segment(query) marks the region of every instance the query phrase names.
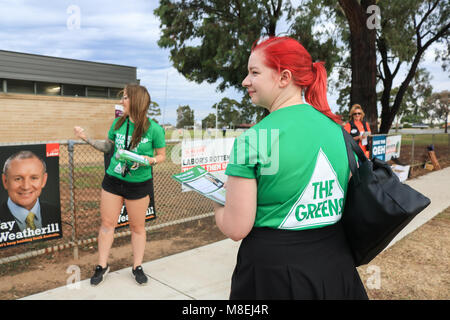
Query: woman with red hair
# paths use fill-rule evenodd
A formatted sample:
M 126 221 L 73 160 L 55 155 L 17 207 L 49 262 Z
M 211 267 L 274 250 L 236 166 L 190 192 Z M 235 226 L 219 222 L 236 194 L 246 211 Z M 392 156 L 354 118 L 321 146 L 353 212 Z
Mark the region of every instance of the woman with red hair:
M 253 103 L 267 109 L 271 113 L 236 139 L 226 171 L 228 178 L 226 186 L 227 193 L 225 206 L 215 205 L 216 224 L 223 233 L 235 241 L 242 240 L 232 278 L 230 299 L 368 299 L 357 271 L 340 222 L 350 171 L 339 117 L 332 113 L 327 101 L 327 74 L 322 62 L 312 62 L 311 56 L 299 42 L 289 37 L 272 37 L 254 45 L 248 63 L 248 74 L 241 84 L 247 89 Z

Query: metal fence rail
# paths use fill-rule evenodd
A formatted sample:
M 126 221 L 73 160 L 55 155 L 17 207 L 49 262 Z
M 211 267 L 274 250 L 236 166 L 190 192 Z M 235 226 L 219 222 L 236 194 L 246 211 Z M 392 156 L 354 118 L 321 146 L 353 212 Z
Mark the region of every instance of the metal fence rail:
M 60 200 L 63 237 L 59 239 L 45 241 L 4 248 L 0 250 L 0 264 L 73 247 L 74 257 L 78 259 L 78 247 L 82 245 L 95 242 L 100 224 L 100 202 L 101 184 L 104 174 L 104 155 L 87 144 L 68 140 L 70 141 L 57 141 L 60 145 L 59 169 L 60 175 Z M 155 206 L 157 218 L 146 223 L 146 230 L 149 231 L 171 225 L 202 218 L 212 215 L 213 208 L 211 202 L 194 192 L 182 192 L 181 187 L 171 176 L 180 172 L 180 163 L 173 163 L 170 156 L 174 147 L 180 142 L 175 140 L 167 143 L 166 150 L 167 158 L 165 162 L 157 165 L 153 170 L 155 194 Z M 427 146 L 433 143 L 436 154 L 439 159 L 450 157 L 450 134 L 413 134 L 411 135 L 402 135 L 401 155 L 399 160 L 405 164 L 415 165 L 424 163 L 428 158 Z M 116 231 L 115 237 L 126 236 L 130 234 L 128 226 Z M 47 142 L 18 143 L 21 144 L 39 144 Z M 19 145 L 11 143 L 1 145 Z

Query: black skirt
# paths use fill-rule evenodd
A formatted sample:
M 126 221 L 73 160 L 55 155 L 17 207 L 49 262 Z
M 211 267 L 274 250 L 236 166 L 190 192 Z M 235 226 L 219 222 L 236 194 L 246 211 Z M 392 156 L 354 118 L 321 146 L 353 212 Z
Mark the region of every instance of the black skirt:
M 266 228 L 254 228 L 242 242 L 239 249 L 236 266 L 232 276 L 230 300 L 257 299 L 363 299 L 367 301 L 368 297 L 355 266 L 340 222 L 333 225 L 321 228 L 295 231 Z

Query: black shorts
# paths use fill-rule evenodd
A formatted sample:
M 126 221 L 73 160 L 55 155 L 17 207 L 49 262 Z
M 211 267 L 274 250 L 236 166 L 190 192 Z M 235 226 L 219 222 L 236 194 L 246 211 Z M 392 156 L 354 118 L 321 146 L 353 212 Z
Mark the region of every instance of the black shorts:
M 150 195 L 151 191 L 153 187 L 153 178 L 150 179 L 143 182 L 128 182 L 109 175 L 106 173 L 102 183 L 102 188 L 106 191 L 111 193 L 122 197 L 129 200 L 134 200 L 143 198 Z

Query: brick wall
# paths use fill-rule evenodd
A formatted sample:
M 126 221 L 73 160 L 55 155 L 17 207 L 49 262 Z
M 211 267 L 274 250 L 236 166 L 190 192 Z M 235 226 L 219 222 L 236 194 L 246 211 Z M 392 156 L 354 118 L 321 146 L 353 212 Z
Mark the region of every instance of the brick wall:
M 96 139 L 105 139 L 110 126 L 114 118 L 115 108 L 115 104 L 119 104 L 119 100 L 107 99 L 85 98 L 19 94 L 0 93 L 0 142 L 31 142 L 76 139 L 73 133 L 73 127 L 77 125 L 83 127 L 86 131 L 89 137 Z

